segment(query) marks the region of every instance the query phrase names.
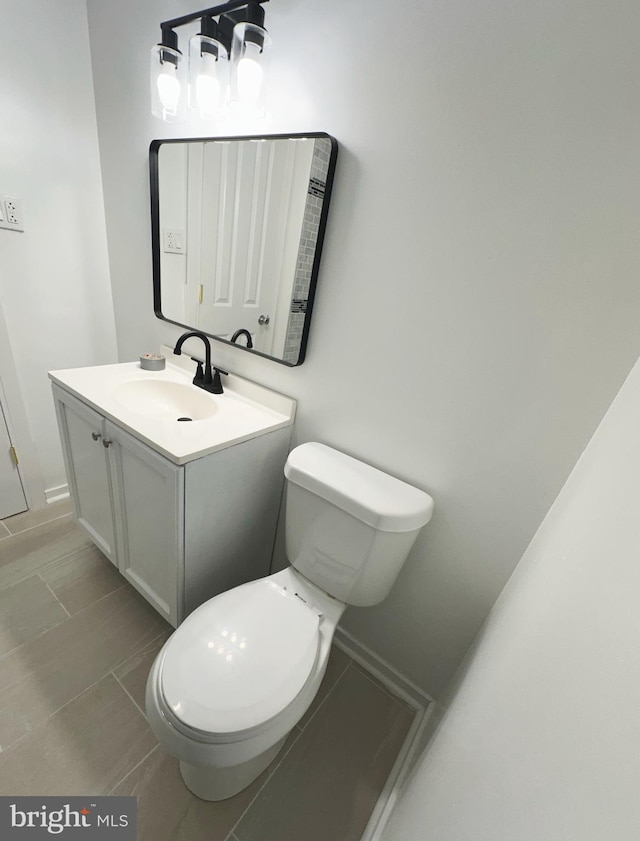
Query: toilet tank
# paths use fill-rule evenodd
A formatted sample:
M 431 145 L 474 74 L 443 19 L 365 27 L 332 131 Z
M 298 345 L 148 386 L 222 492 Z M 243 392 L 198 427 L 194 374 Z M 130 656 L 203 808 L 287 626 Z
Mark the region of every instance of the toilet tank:
M 291 451 L 285 466 L 287 485 L 286 520 L 286 548 L 289 562 L 307 578 L 323 590 L 346 604 L 364 606 L 376 605 L 387 596 L 421 528 L 432 518 L 433 499 L 421 490 L 325 445 L 307 442 Z

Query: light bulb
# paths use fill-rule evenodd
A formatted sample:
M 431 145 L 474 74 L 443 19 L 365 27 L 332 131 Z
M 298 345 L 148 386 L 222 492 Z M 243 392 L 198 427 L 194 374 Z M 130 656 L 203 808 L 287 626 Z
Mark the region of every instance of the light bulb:
M 221 86 L 216 74 L 216 60 L 214 56 L 206 53 L 202 55 L 202 72 L 198 74 L 195 85 L 196 89 L 196 100 L 197 106 L 203 116 L 212 114 L 217 108 L 221 93 Z
M 151 51 L 150 58 L 150 80 L 151 112 L 156 117 L 170 123 L 179 123 L 185 121 L 185 96 L 184 63 L 180 51 L 163 43 L 154 46 Z
M 223 93 L 228 82 L 228 56 L 226 48 L 217 40 L 199 33 L 191 38 L 189 44 L 189 70 L 190 78 L 188 92 L 189 107 L 197 112 L 201 118 L 207 119 L 216 116 L 219 108 Z
M 230 107 L 239 113 L 243 113 L 249 116 L 262 117 L 265 113 L 265 91 L 268 73 L 271 39 L 265 29 L 258 25 L 248 21 L 236 24 L 233 31 L 231 55 L 231 84 L 229 100 Z
M 170 62 L 166 62 L 163 66 L 163 71 L 157 76 L 157 88 L 160 101 L 164 109 L 171 113 L 175 113 L 178 103 L 180 95 L 180 83 L 176 75 L 176 69 Z
M 206 74 L 199 74 L 196 81 L 196 98 L 198 107 L 203 114 L 208 114 L 215 110 L 217 104 L 220 97 L 220 84 L 216 79 Z
M 260 47 L 256 44 L 250 42 L 245 44 L 245 51 L 237 66 L 237 86 L 239 99 L 244 103 L 249 104 L 256 104 L 260 96 L 263 82 L 264 73 L 259 58 L 261 52 Z

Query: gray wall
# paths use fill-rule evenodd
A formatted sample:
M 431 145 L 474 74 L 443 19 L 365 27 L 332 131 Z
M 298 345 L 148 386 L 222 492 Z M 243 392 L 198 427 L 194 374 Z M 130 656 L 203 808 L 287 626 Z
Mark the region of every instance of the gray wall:
M 476 841 L 482 839 L 529 841 L 600 841 L 604 838 L 629 841 L 637 837 L 640 754 L 632 746 L 637 741 L 640 673 L 636 666 L 640 624 L 637 597 L 640 586 L 638 515 L 640 492 L 637 477 L 640 466 L 640 367 L 637 363 L 523 556 L 458 673 L 447 713 L 404 788 L 383 835 L 385 841 Z
M 7 391 L 8 409 L 18 436 L 21 466 L 29 465 L 27 479 L 32 507 L 44 504 L 43 488 L 52 497 L 66 482 L 47 370 L 116 361 L 117 353 L 109 272 L 95 110 L 90 61 L 85 0 L 33 0 L 27 4 L 0 0 L 3 34 L 0 109 L 3 116 L 0 137 L 0 191 L 22 199 L 25 233 L 0 230 L 0 334 L 0 346 L 9 348 L 0 360 L 0 373 Z M 20 386 L 9 391 L 7 382 L 14 379 Z
M 344 626 L 362 641 L 431 693 L 441 692 L 640 350 L 640 247 L 638 238 L 640 102 L 637 49 L 640 12 L 633 2 L 456 0 L 446 3 L 411 0 L 397 10 L 378 0 L 359 2 L 276 0 L 265 8 L 274 44 L 269 117 L 259 122 L 220 121 L 207 125 L 165 126 L 149 116 L 148 51 L 158 39 L 160 21 L 195 9 L 187 0 L 87 0 L 115 313 L 122 361 L 177 337 L 178 331 L 153 318 L 147 160 L 149 140 L 157 137 L 323 130 L 335 135 L 341 147 L 307 360 L 299 369 L 288 369 L 221 345 L 213 349 L 219 364 L 299 399 L 296 441 L 320 439 L 429 491 L 436 501 L 436 515 L 418 541 L 390 598 L 378 608 L 348 610 Z

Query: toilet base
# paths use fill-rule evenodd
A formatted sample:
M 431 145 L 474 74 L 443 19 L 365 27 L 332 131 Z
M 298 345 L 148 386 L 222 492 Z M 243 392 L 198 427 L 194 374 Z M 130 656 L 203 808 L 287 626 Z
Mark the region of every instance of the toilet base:
M 217 768 L 209 766 L 193 765 L 180 761 L 180 770 L 183 781 L 192 793 L 201 799 L 209 801 L 218 801 L 227 799 L 234 796 L 246 788 L 264 771 L 277 755 L 287 738 L 288 734 L 270 748 L 252 759 L 238 765 Z

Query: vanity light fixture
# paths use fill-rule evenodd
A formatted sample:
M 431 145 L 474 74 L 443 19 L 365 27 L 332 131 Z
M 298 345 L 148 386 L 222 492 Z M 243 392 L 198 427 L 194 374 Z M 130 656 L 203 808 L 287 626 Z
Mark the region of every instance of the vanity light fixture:
M 151 109 L 153 115 L 170 123 L 186 122 L 187 106 L 205 119 L 215 115 L 223 104 L 228 103 L 233 110 L 257 116 L 264 116 L 265 79 L 271 43 L 271 39 L 264 26 L 265 11 L 262 4 L 269 0 L 233 0 L 224 4 L 209 8 L 161 23 L 162 39 L 151 51 Z M 178 47 L 176 28 L 192 23 L 200 19 L 200 31 L 189 40 L 189 69 L 187 75 L 185 58 Z

